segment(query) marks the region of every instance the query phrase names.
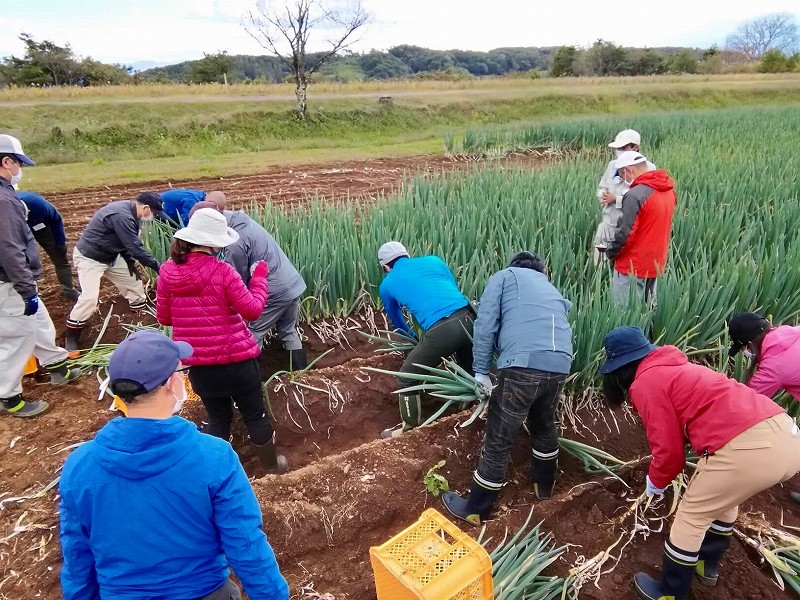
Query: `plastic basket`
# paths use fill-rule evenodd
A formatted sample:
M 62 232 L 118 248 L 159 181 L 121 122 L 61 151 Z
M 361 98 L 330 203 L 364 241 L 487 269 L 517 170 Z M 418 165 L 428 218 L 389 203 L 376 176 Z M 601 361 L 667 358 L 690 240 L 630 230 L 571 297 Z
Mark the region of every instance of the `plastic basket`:
M 421 516 L 418 521 L 382 545 L 370 548 L 370 554 L 374 575 L 378 600 L 491 600 L 493 596 L 492 571 L 491 559 L 483 547 L 434 509 L 428 509 Z

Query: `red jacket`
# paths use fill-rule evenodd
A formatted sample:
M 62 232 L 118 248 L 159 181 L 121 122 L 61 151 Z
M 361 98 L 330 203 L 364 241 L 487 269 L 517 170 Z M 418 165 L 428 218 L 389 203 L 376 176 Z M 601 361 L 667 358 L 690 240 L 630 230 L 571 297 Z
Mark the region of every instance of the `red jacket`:
M 666 265 L 672 221 L 677 199 L 674 189 L 675 182 L 667 174 L 665 170 L 648 171 L 636 178 L 630 189 L 623 197 L 622 212 L 615 237 L 608 245 L 606 252 L 608 258 L 615 261 L 615 270 L 624 275 L 632 274 L 639 278 L 655 278 L 662 274 Z
M 722 374 L 702 366 L 689 363 L 687 357 L 675 346 L 664 346 L 648 355 L 640 364 L 630 391 L 632 403 L 642 418 L 653 457 L 649 472 L 652 483 L 659 488 L 666 488 L 682 470 L 685 464 L 685 444 L 688 440 L 697 455 L 712 454 L 749 428 L 784 411 L 770 399 Z
M 157 292 L 157 319 L 161 325 L 173 326 L 173 339 L 188 342 L 194 349 L 193 356 L 182 361 L 188 365 L 214 365 L 240 362 L 258 356 L 260 351 L 245 322 L 254 320 L 260 316 L 267 301 L 268 289 L 266 277 L 251 278 L 249 291 L 234 268 L 205 253 L 193 252 L 188 255 L 186 264 L 177 265 L 171 259 L 163 264 L 159 273 Z

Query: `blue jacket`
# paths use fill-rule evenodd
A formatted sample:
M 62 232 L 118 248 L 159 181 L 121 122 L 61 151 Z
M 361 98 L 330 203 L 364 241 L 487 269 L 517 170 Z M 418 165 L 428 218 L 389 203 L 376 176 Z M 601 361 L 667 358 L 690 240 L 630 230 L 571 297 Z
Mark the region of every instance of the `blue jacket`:
M 176 416 L 163 420 L 116 418 L 103 427 L 94 439 L 77 448 L 66 461 L 60 481 L 60 539 L 63 556 L 61 579 L 64 600 L 184 600 L 202 597 L 220 587 L 229 575 L 228 564 L 234 569 L 251 600 L 288 600 L 290 594 L 262 528 L 262 516 L 255 494 L 229 442 L 198 432 L 194 424 Z
M 489 374 L 494 348 L 499 350 L 498 368 L 521 367 L 562 374 L 570 373 L 572 358 L 571 329 L 567 320 L 567 313 L 572 306 L 549 281 L 545 275 L 534 270 L 525 268 L 508 268 L 495 273 L 489 280 L 480 301 L 478 316 L 474 324 L 473 365 L 475 373 Z
M 61 216 L 55 207 L 40 195 L 32 192 L 17 192 L 18 197 L 27 205 L 28 209 L 27 223 L 34 232 L 38 231 L 43 228 L 42 225 L 50 227 L 57 245 L 66 245 L 67 241 Z
M 468 300 L 460 291 L 453 275 L 446 264 L 438 256 L 426 256 L 414 258 L 401 258 L 394 263 L 394 267 L 385 277 L 379 288 L 379 294 L 385 309 L 394 327 L 407 332 L 411 331 L 402 313 L 402 307 L 406 307 L 413 316 L 426 331 L 439 320 L 454 313 L 468 304 Z
M 187 225 L 189 220 L 189 213 L 194 205 L 204 200 L 206 196 L 206 192 L 200 190 L 178 189 L 170 189 L 159 194 L 163 204 L 163 212 L 177 223 L 179 216 L 184 227 Z

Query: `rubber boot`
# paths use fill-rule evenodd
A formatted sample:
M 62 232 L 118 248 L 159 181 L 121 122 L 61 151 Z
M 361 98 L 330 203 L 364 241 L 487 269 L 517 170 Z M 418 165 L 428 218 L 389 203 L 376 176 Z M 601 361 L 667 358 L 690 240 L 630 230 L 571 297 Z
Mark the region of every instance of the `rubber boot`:
M 551 499 L 555 480 L 558 462 L 558 457 L 559 451 L 557 447 L 554 452 L 550 452 L 546 453 L 538 452 L 534 449 L 532 453 L 531 472 L 531 477 L 533 482 L 536 495 L 539 500 L 546 500 Z
M 690 592 L 691 586 L 697 567 L 697 555 L 676 548 L 666 541 L 663 562 L 663 574 L 661 582 L 644 573 L 637 573 L 634 577 L 635 590 L 640 597 L 646 600 L 687 600 Z
M 271 441 L 263 445 L 254 445 L 258 457 L 263 470 L 268 474 L 284 474 L 288 469 L 288 460 L 282 455 L 277 454 L 274 442 Z
M 443 504 L 452 515 L 473 525 L 478 526 L 488 518 L 494 503 L 499 494 L 502 484 L 495 484 L 487 482 L 480 483 L 476 478 L 478 477 L 476 472 L 471 485 L 467 500 L 452 492 L 445 492 L 442 497 Z
M 50 374 L 50 383 L 54 386 L 61 386 L 66 385 L 79 378 L 82 373 L 81 369 L 77 368 L 68 368 L 65 361 L 45 367 Z
M 130 306 L 131 311 L 139 313 L 143 312 L 147 307 L 147 299 L 142 299 L 140 300 L 129 303 L 129 308 Z
M 705 536 L 699 552 L 699 559 L 697 564 L 696 573 L 698 580 L 704 585 L 711 587 L 717 584 L 720 563 L 723 556 L 730 546 L 732 537 L 733 523 L 727 523 L 719 521 L 714 521 Z
M 789 497 L 792 502 L 796 504 L 800 504 L 800 493 L 796 492 L 789 492 Z
M 49 406 L 48 402 L 39 401 L 27 402 L 22 398 L 21 394 L 17 394 L 16 396 L 0 399 L 0 404 L 2 404 L 2 408 L 11 413 L 12 416 L 20 418 L 30 418 L 35 417 L 45 412 Z
M 68 357 L 72 359 L 80 357 L 80 338 L 83 327 L 82 323 L 79 325 L 75 324 L 73 325 L 68 322 L 66 332 L 65 348 L 68 353 Z
M 297 371 L 301 371 L 307 368 L 308 365 L 307 360 L 306 349 L 302 348 L 298 350 L 289 350 L 290 371 L 294 372 Z
M 75 289 L 73 282 L 71 268 L 69 267 L 56 268 L 56 276 L 60 284 L 63 296 L 67 299 L 73 301 L 77 301 L 79 294 L 78 290 Z
M 417 427 L 421 424 L 421 395 L 417 393 L 399 394 L 399 406 L 402 423 L 402 427 L 397 427 L 384 430 L 381 434 L 381 438 L 386 439 L 400 436 L 405 432 Z

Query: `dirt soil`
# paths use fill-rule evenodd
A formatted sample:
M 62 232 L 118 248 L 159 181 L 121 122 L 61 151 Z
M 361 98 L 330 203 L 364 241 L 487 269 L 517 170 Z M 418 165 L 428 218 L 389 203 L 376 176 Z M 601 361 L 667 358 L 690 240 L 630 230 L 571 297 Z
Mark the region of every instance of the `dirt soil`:
M 426 492 L 422 482 L 425 473 L 440 460 L 447 460 L 441 472 L 457 492 L 467 491 L 480 447 L 485 422 L 459 428 L 471 413 L 450 414 L 438 422 L 392 440 L 378 440 L 380 431 L 399 422 L 394 378 L 363 370 L 366 366 L 397 370 L 403 357 L 375 353 L 376 346 L 357 333 L 387 327 L 380 316 L 374 321 L 365 317 L 303 325 L 304 340 L 312 360 L 329 350 L 313 371 L 294 382 L 285 374 L 266 385 L 280 447 L 292 464 L 289 474 L 263 477 L 240 421 L 236 423 L 232 443 L 240 456 L 262 506 L 266 531 L 295 599 L 376 600 L 369 556 L 369 546 L 379 545 L 417 520 L 423 510 L 432 506 L 444 512 L 440 500 Z M 0 417 L 0 446 L 5 452 L 0 465 L 0 600 L 60 599 L 57 489 L 18 502 L 12 498 L 35 495 L 56 478 L 73 445 L 90 439 L 115 414 L 108 411 L 108 399 L 97 401 L 98 383 L 93 372 L 61 390 L 26 377 L 25 395 L 51 402 L 51 411 L 32 421 Z M 528 474 L 529 440 L 522 432 L 512 455 L 507 484 L 498 500 L 485 537 L 501 540 L 506 527 L 519 528 L 533 506 L 535 523 L 542 519 L 558 544 L 570 544 L 569 550 L 549 571 L 563 576 L 580 557 L 593 558 L 632 528 L 631 518 L 618 522 L 644 486 L 647 460 L 620 473 L 632 490 L 613 479 L 586 474 L 578 461 L 562 453 L 555 497 L 546 503 L 536 500 Z M 719 586 L 713 589 L 694 586 L 694 600 L 790 598 L 790 593 L 778 590 L 769 573 L 737 539 L 724 560 Z M 634 600 L 630 578 L 638 570 L 659 574 L 664 532 L 638 536 L 626 547 L 616 568 L 582 589 L 580 597 L 601 600 Z M 629 416 L 582 412 L 580 433 L 569 429 L 562 435 L 593 444 L 627 461 L 647 456 L 648 448 L 641 425 Z M 71 243 L 98 205 L 115 198 L 132 196 L 140 187 L 51 196 L 64 215 Z M 800 476 L 788 483 L 763 492 L 744 504 L 741 512 L 763 515 L 772 523 L 800 527 L 800 507 L 790 503 L 785 491 L 800 488 Z M 353 189 L 343 178 L 363 181 L 363 190 L 385 191 L 403 179 L 397 162 L 374 161 L 357 165 L 328 190 Z M 151 316 L 135 317 L 111 289 L 104 288 L 103 304 L 84 340 L 93 341 L 111 304 L 115 312 L 103 341 L 118 342 L 124 335 L 123 323 L 152 322 Z M 55 286 L 49 265 L 43 282 L 44 298 L 59 329 L 68 309 Z M 265 378 L 288 365 L 284 352 L 271 346 L 261 357 Z M 201 402 L 187 403 L 182 415 L 201 426 L 206 416 Z M 224 190 L 244 189 L 245 178 L 231 178 Z M 295 173 L 275 172 L 262 177 L 272 183 Z M 298 176 L 293 197 L 301 202 L 305 188 Z M 253 182 L 249 193 L 262 199 L 268 192 Z M 326 178 L 321 166 L 318 172 L 316 190 Z M 464 524 L 463 529 L 475 537 L 480 532 Z M 365 171 L 382 165 L 382 176 Z M 432 414 L 435 403 L 425 407 Z

